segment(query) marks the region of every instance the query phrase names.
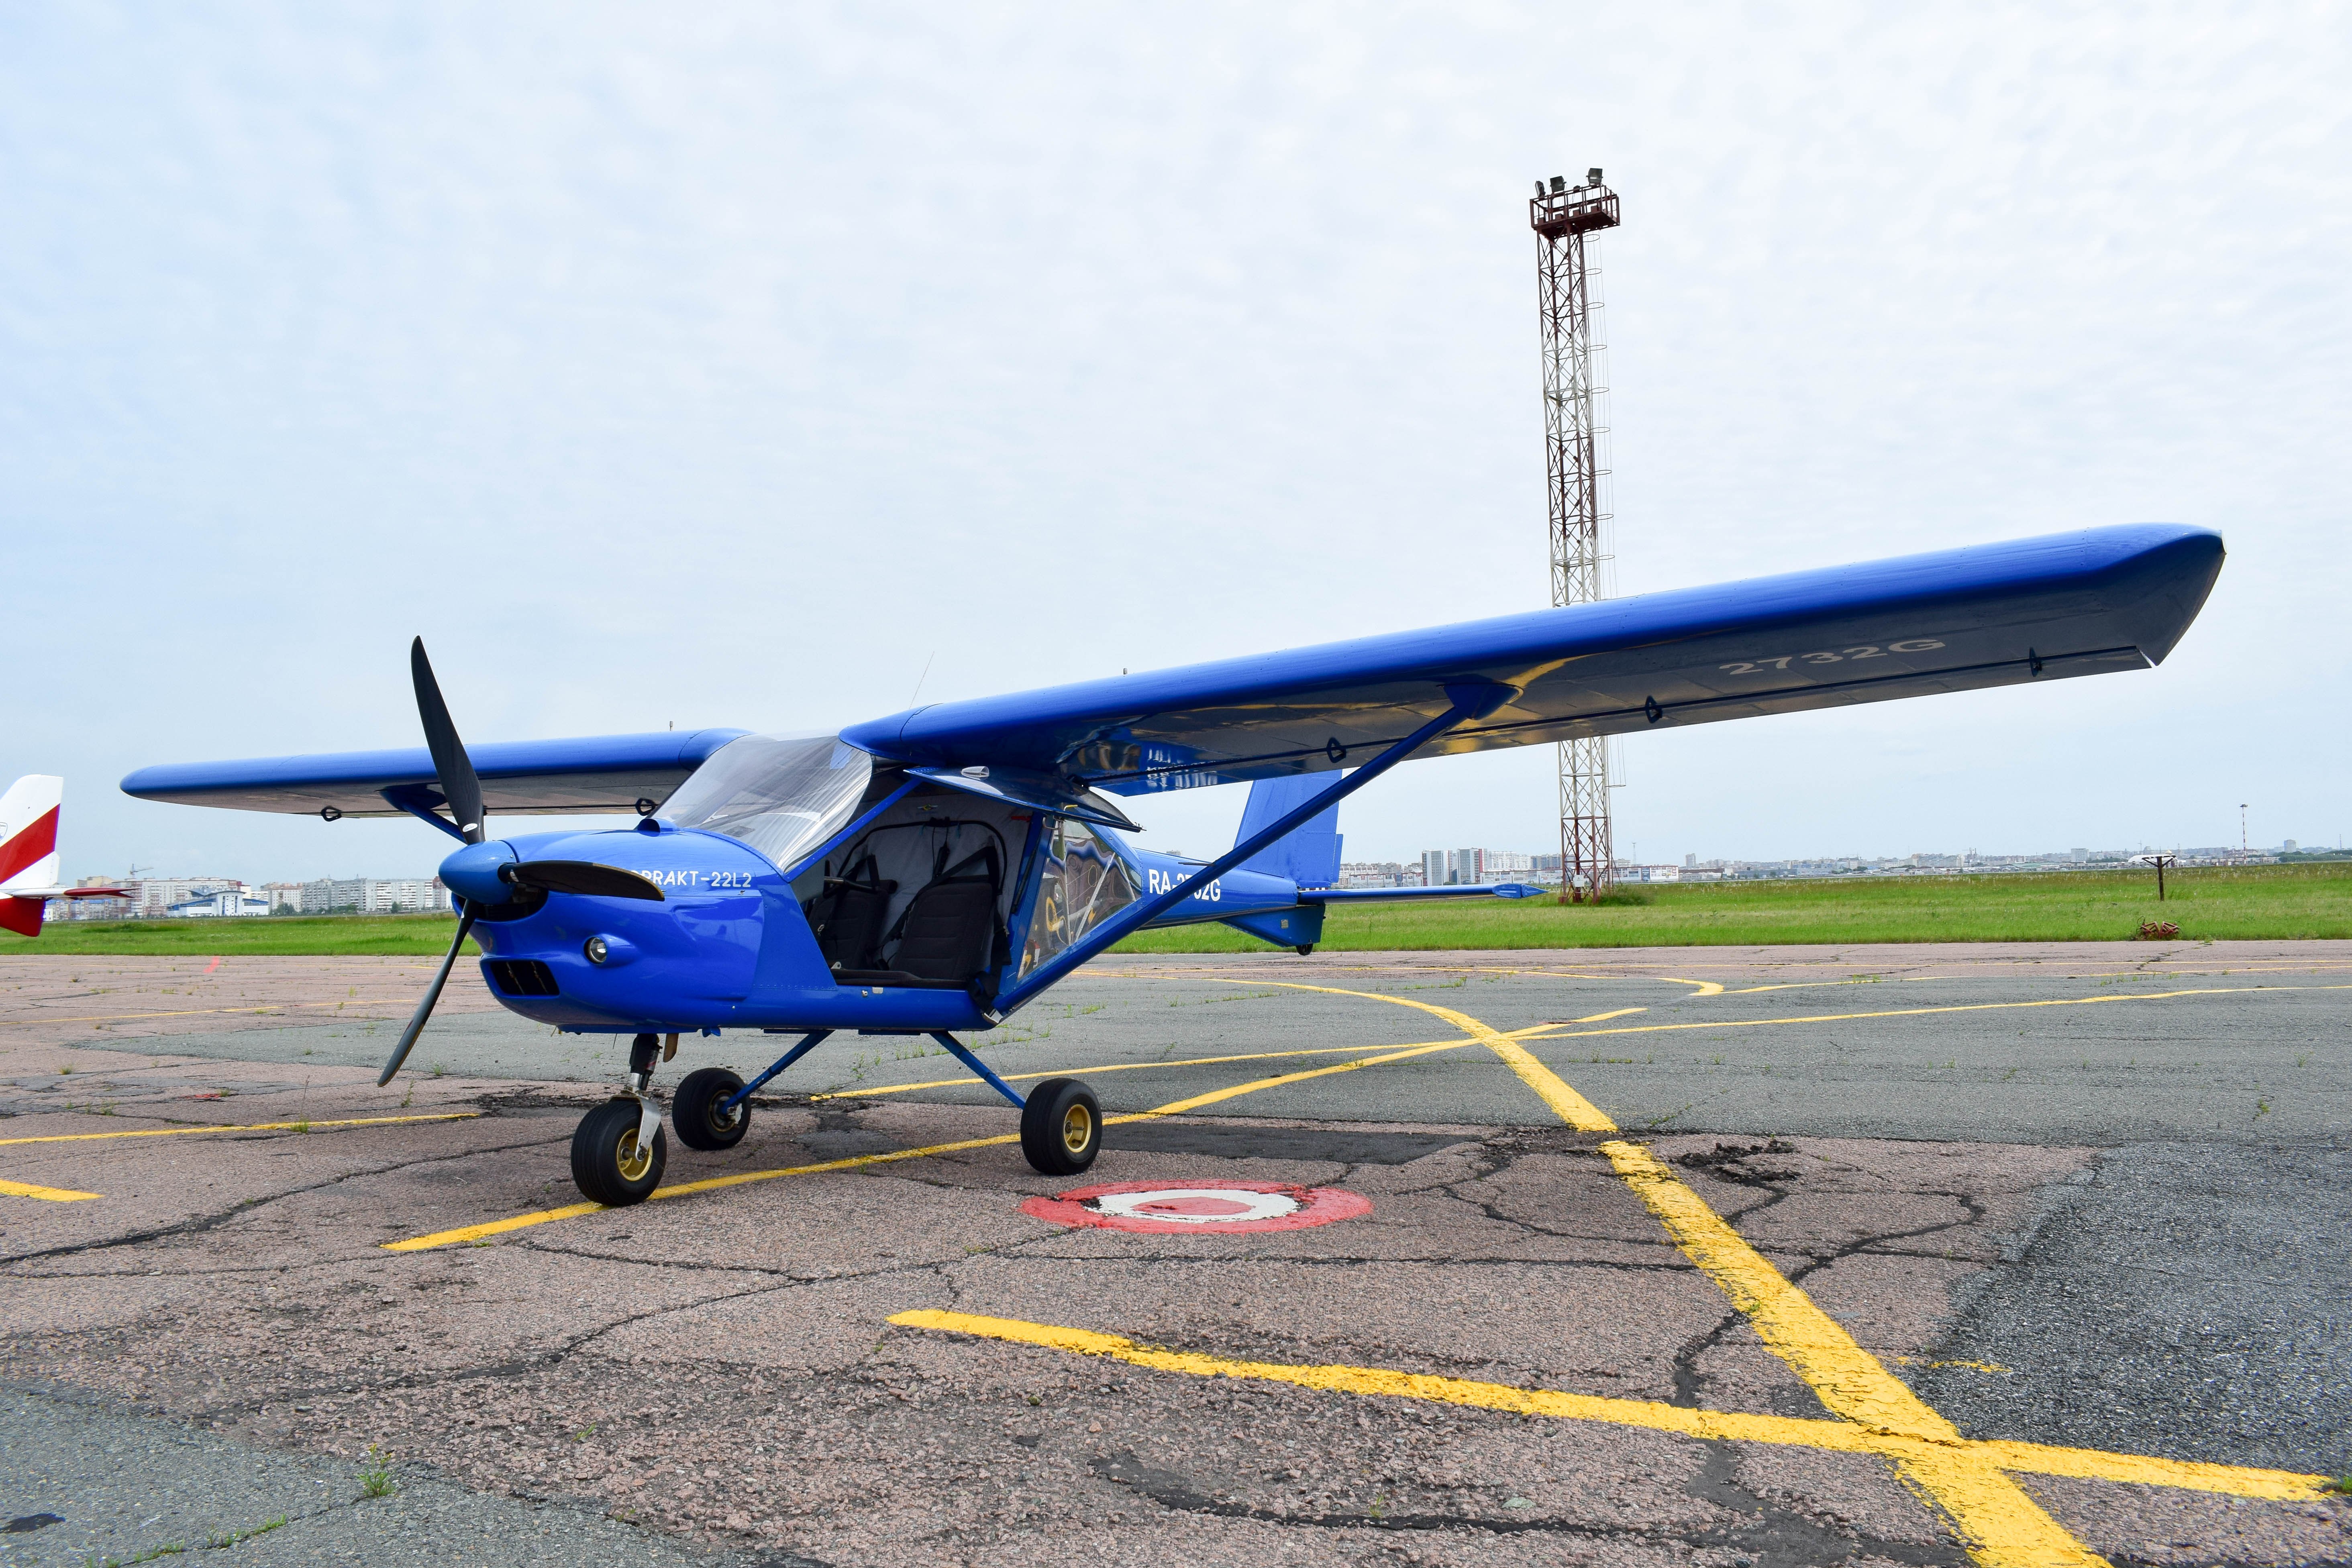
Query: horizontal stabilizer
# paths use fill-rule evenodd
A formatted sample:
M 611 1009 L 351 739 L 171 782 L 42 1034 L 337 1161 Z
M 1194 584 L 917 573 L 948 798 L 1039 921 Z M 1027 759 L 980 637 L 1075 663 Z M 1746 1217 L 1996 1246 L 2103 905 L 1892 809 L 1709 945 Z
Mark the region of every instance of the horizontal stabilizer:
M 1300 892 L 1301 902 L 1319 905 L 1399 902 L 1440 899 L 1492 897 L 1514 900 L 1543 896 L 1555 891 L 1535 885 L 1520 883 L 1484 884 L 1364 889 L 1335 889 Z

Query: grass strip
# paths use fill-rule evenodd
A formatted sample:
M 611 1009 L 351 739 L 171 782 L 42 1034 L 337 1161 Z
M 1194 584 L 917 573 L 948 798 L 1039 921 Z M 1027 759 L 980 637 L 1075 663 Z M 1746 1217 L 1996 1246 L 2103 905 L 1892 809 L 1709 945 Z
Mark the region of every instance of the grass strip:
M 2179 941 L 2352 939 L 2352 862 L 2316 865 L 2200 868 L 2167 873 L 2167 900 L 2158 902 L 2153 872 L 2136 870 L 1737 881 L 1626 887 L 1599 904 L 1562 905 L 1549 898 L 1331 907 L 1319 948 L 1340 952 L 1852 943 L 2117 941 L 2137 938 L 2143 922 L 2177 922 Z M 1115 951 L 1139 953 L 1263 952 L 1268 945 L 1219 922 L 1145 931 Z
M 2113 941 L 2137 938 L 2144 922 L 2176 922 L 2180 941 L 2352 939 L 2352 861 L 2318 864 L 2195 868 L 2168 873 L 2166 900 L 2157 901 L 2153 872 L 2136 869 L 1978 876 L 1860 877 L 1653 885 L 1622 889 L 1600 904 L 1561 905 L 1549 899 L 1473 900 L 1332 908 L 1320 947 L 1342 952 L 1842 943 Z M 426 914 L 52 922 L 37 940 L 0 932 L 0 954 L 327 956 L 379 954 L 436 958 L 446 950 L 455 917 Z M 1114 951 L 1135 953 L 1265 952 L 1268 945 L 1219 922 L 1144 931 Z

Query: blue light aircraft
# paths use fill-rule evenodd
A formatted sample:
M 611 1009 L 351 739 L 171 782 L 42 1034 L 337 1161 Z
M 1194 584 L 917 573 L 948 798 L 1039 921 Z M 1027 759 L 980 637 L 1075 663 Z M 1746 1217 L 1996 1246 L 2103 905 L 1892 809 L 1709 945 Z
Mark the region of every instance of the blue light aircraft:
M 717 1066 L 688 1072 L 672 1097 L 669 1120 L 690 1148 L 723 1151 L 746 1135 L 753 1093 L 835 1031 L 929 1036 L 1018 1109 L 1025 1157 L 1049 1175 L 1086 1170 L 1100 1147 L 1102 1113 L 1085 1083 L 1053 1078 L 1022 1097 L 955 1037 L 995 1026 L 1091 958 L 1142 928 L 1219 920 L 1280 947 L 1311 951 L 1331 905 L 1380 898 L 1534 892 L 1532 889 L 1338 889 L 1337 805 L 1408 759 L 2148 668 L 2166 658 L 2200 609 L 2224 559 L 2217 533 L 2156 524 L 2114 527 L 1496 618 L 909 710 L 818 737 L 724 730 L 462 745 L 419 639 L 411 664 L 426 748 L 142 768 L 121 784 L 142 799 L 339 817 L 409 814 L 463 841 L 439 868 L 460 908 L 456 941 L 383 1070 L 387 1083 L 414 1047 L 469 934 L 491 991 L 510 1011 L 564 1030 L 634 1036 L 624 1090 L 583 1117 L 572 1145 L 573 1176 L 591 1201 L 630 1205 L 656 1190 L 667 1155 L 651 1079 L 684 1036 L 747 1029 L 800 1037 L 751 1083 Z M 1246 780 L 1254 785 L 1236 844 L 1206 863 L 1139 850 L 1117 798 Z M 634 827 L 487 837 L 489 814 L 636 813 Z

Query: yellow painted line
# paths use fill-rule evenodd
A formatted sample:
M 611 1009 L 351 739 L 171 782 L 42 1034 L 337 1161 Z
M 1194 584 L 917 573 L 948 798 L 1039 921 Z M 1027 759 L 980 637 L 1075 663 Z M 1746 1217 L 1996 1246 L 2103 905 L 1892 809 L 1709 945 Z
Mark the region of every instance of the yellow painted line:
M 1570 1038 L 1660 1032 L 1779 1026 L 1995 1010 L 2105 1005 L 2258 992 L 2312 989 L 2352 989 L 2347 987 L 2257 987 L 2202 988 L 2158 993 L 2128 994 L 2087 997 L 2046 999 L 1993 1004 L 1951 1005 L 1893 1010 L 1759 1019 L 1731 1019 L 1626 1026 L 1580 1031 L 1574 1034 L 1542 1036 L 1522 1031 L 1520 1037 L 1534 1039 Z
M 1962 1447 L 1962 1437 L 1748 1243 L 1644 1146 L 1612 1139 L 1600 1146 L 1618 1173 L 1662 1222 L 1682 1250 L 1729 1296 L 1769 1346 L 1803 1379 L 1831 1412 L 1880 1436 L 1914 1439 L 1901 1452 L 1886 1451 L 1906 1488 L 1946 1516 L 1975 1562 L 1991 1568 L 2105 1568 L 2105 1560 L 2088 1551 L 1997 1466 Z M 1583 1131 L 1616 1131 L 1613 1122 L 1518 1044 L 1467 1015 L 1409 997 L 1382 998 L 1445 1017 L 1494 1049 L 1565 1122 Z
M 1721 994 L 1726 989 L 1721 983 L 1710 981 L 1695 981 L 1660 975 L 1657 979 L 1667 980 L 1676 984 L 1690 984 L 1696 987 L 1692 994 L 1693 998 Z
M 1171 1068 L 1360 1052 L 1371 1047 L 1359 1046 L 1306 1048 L 1286 1051 L 1236 1054 L 1199 1058 L 1147 1061 L 1057 1068 L 1036 1072 L 1001 1075 L 1011 1083 L 1062 1076 L 1088 1076 L 1114 1071 Z M 967 1074 L 952 1079 L 888 1086 L 835 1090 L 809 1096 L 811 1102 L 844 1098 L 862 1098 L 940 1088 L 973 1087 L 980 1081 Z M 1513 1037 L 1540 1037 L 1543 1030 L 1559 1026 L 1547 1023 L 1507 1033 Z M 1597 1015 L 1572 1022 L 1589 1023 L 1647 1009 L 1634 1008 Z M 1462 1045 L 1464 1041 L 1416 1042 L 1411 1045 Z
M 293 1007 L 318 1007 L 415 1006 L 415 997 L 401 999 L 342 999 L 336 1001 L 291 1002 L 251 1006 L 226 1007 L 135 1013 L 118 1015 L 53 1017 L 39 1016 L 0 1020 L 0 1026 L 31 1026 L 36 1024 L 128 1021 L 159 1018 L 232 1014 L 265 1016 Z
M 1546 1068 L 1517 1041 L 1466 1014 L 1424 1001 L 1379 993 L 1365 993 L 1297 983 L 1265 982 L 1290 988 L 1371 998 L 1425 1011 L 1446 1020 L 1500 1056 L 1561 1119 L 1581 1131 L 1616 1131 L 1616 1124 Z
M 148 1129 L 76 1134 L 48 1135 L 0 1139 L 0 1145 L 46 1143 L 268 1131 L 314 1131 L 321 1129 L 393 1124 L 476 1118 L 482 1113 L 469 1111 L 353 1119 L 287 1121 L 276 1123 Z
M 1623 983 L 1666 983 L 1694 986 L 1693 998 L 1723 994 L 1721 983 L 1662 975 L 1595 973 L 1589 972 L 1470 965 L 1387 966 L 1342 965 L 1342 973 L 1394 974 L 1463 973 L 1523 975 Z M 1181 979 L 1210 975 L 1238 975 L 1245 978 L 1235 983 L 1282 984 L 1286 983 L 1261 980 L 1254 969 L 1214 967 L 1195 969 L 1136 969 L 1088 974 L 1089 979 Z M 1337 990 L 1333 994 L 1374 997 L 1380 994 Z
M 1458 973 L 1531 975 L 1559 978 L 1622 982 L 1676 984 L 1695 987 L 1690 995 L 1693 999 L 1724 994 L 1725 986 L 1718 982 L 1663 975 L 1612 975 L 1576 971 L 1507 968 L 1486 966 L 1464 966 Z
M 72 1202 L 98 1199 L 103 1194 L 78 1190 L 56 1188 L 0 1179 L 0 1194 L 34 1198 L 56 1202 Z
M 1150 1369 L 1195 1376 L 1271 1382 L 1365 1396 L 1406 1398 L 1545 1416 L 1642 1427 L 1704 1439 L 1749 1441 L 1908 1458 L 1938 1457 L 1933 1450 L 1946 1447 L 1998 1469 L 2161 1486 L 2284 1501 L 2318 1501 L 2331 1481 L 2324 1476 L 2156 1458 L 2017 1442 L 1954 1441 L 1941 1444 L 1921 1436 L 1880 1432 L 1848 1422 L 1713 1411 L 1350 1365 L 1269 1363 L 1150 1349 L 1121 1337 L 1077 1329 L 948 1311 L 915 1310 L 892 1315 L 890 1323 L 1109 1358 Z
M 1149 1111 L 1105 1119 L 1106 1125 L 1154 1119 L 1187 1111 L 1256 1091 L 1443 1051 L 1461 1049 L 1473 1042 L 1459 1040 L 1404 1047 L 1340 1064 L 1264 1079 L 1174 1101 Z
M 651 1200 L 667 1199 L 792 1176 L 831 1173 L 1019 1142 L 1019 1134 L 1013 1133 L 846 1158 L 804 1165 L 736 1173 L 658 1188 L 650 1196 Z M 1105 1126 L 1155 1120 L 1267 1089 L 1425 1054 L 1463 1048 L 1473 1041 L 1460 1040 L 1408 1047 L 1328 1067 L 1264 1079 L 1188 1098 L 1147 1111 L 1106 1117 Z M 598 1212 L 606 1205 L 583 1202 L 379 1245 L 387 1250 L 409 1252 L 471 1242 L 507 1232 Z
M 526 1226 L 600 1212 L 605 1205 L 591 1202 L 583 1202 L 559 1208 L 535 1212 L 382 1245 L 383 1249 L 402 1252 L 421 1250 L 470 1242 Z

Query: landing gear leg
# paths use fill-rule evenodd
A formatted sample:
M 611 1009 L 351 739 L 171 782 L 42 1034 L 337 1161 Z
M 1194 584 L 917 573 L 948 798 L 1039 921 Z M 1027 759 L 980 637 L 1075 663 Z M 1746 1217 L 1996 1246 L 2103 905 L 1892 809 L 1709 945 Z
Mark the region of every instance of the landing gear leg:
M 625 1093 L 589 1111 L 576 1129 L 572 1149 L 572 1164 L 576 1186 L 589 1201 L 616 1206 L 640 1203 L 656 1188 L 666 1163 L 667 1151 L 659 1110 L 649 1092 L 650 1079 L 661 1057 L 659 1037 L 649 1032 L 634 1037 Z

